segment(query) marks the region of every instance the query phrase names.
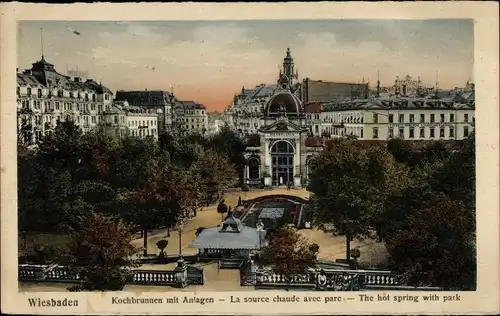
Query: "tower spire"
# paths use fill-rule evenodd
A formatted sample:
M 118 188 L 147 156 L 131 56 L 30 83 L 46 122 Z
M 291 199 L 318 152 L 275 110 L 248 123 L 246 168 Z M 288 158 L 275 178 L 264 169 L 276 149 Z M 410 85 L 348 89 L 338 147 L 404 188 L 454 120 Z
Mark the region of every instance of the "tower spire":
M 43 28 L 40 28 L 41 44 L 41 55 L 43 61 L 44 58 L 44 52 L 43 37 Z

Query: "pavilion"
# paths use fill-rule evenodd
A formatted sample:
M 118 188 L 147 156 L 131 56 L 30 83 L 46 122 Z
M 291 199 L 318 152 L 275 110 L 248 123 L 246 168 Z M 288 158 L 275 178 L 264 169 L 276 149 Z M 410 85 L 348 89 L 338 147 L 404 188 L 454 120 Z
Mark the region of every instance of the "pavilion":
M 265 230 L 245 226 L 240 220 L 231 215 L 220 226 L 204 229 L 189 246 L 191 248 L 197 248 L 201 256 L 214 257 L 221 260 L 223 264 L 231 265 L 230 262 L 237 262 L 241 263 L 249 258 L 252 251 L 261 249 L 264 245 Z

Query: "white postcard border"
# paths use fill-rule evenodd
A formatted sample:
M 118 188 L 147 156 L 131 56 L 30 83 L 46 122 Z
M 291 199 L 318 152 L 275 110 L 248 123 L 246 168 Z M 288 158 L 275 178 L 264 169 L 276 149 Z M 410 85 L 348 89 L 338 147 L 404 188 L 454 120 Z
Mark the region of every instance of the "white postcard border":
M 9 313 L 36 314 L 112 314 L 116 313 L 137 314 L 194 314 L 198 315 L 215 314 L 358 314 L 456 314 L 481 314 L 499 312 L 499 174 L 498 155 L 499 133 L 498 28 L 498 5 L 493 2 L 437 2 L 387 3 L 351 3 L 262 3 L 214 4 L 191 3 L 177 4 L 81 4 L 59 5 L 5 3 L 0 6 L 1 15 L 0 19 L 1 123 L 1 267 L 2 311 Z M 362 303 L 358 300 L 327 304 L 309 303 L 287 304 L 281 303 L 257 304 L 229 303 L 231 295 L 241 297 L 273 297 L 277 295 L 318 296 L 322 298 L 330 296 L 357 297 L 359 292 L 303 292 L 263 291 L 241 292 L 177 292 L 169 288 L 162 288 L 162 292 L 74 293 L 19 293 L 17 282 L 17 261 L 16 140 L 15 73 L 17 53 L 16 48 L 17 20 L 24 20 L 206 20 L 272 19 L 397 19 L 466 18 L 475 20 L 475 60 L 474 77 L 477 103 L 476 116 L 477 168 L 477 203 L 478 287 L 476 292 L 460 292 L 460 301 L 449 303 L 408 303 L 378 302 Z M 173 294 L 180 297 L 193 295 L 215 297 L 216 304 L 113 305 L 111 297 L 166 297 Z M 28 297 L 47 299 L 75 298 L 79 300 L 78 307 L 54 308 L 31 308 L 28 303 Z M 421 295 L 421 292 L 398 292 L 388 292 L 391 295 Z M 377 296 L 381 292 L 363 292 Z M 437 295 L 448 295 L 440 291 Z

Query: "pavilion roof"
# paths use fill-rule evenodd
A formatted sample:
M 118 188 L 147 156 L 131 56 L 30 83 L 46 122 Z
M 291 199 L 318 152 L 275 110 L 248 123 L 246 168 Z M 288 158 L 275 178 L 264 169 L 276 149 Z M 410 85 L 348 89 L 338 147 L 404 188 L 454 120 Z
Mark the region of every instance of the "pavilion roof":
M 266 234 L 263 232 L 261 237 L 256 228 L 243 225 L 240 220 L 231 216 L 220 226 L 204 229 L 190 245 L 189 247 L 201 249 L 205 248 L 228 249 L 259 249 L 264 243 L 258 239 L 261 238 Z

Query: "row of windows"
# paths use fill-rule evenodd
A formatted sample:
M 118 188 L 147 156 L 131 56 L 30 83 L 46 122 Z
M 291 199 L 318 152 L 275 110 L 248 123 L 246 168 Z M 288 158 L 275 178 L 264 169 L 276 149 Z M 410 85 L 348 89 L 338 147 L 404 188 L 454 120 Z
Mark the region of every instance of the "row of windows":
M 157 126 L 157 121 L 155 120 L 144 120 L 140 121 L 129 121 L 128 124 L 129 127 L 148 126 Z
M 189 122 L 189 118 L 185 118 L 184 120 L 180 119 L 180 121 L 184 121 L 186 123 L 190 123 L 188 122 L 194 123 L 195 121 L 194 117 L 193 119 L 192 117 L 190 121 Z M 200 119 L 198 118 L 196 118 L 196 122 L 199 123 L 200 121 Z M 205 121 L 205 119 L 203 118 L 201 118 L 201 122 L 204 123 Z
M 150 129 L 152 130 L 146 129 L 139 129 L 137 130 L 130 130 L 130 135 L 133 136 L 137 136 L 141 137 L 146 136 L 155 136 L 156 134 L 156 129 Z
M 426 138 L 425 133 L 425 128 L 418 129 L 418 136 L 416 136 L 416 132 L 415 128 L 409 128 L 409 134 L 408 139 L 421 138 Z M 455 127 L 449 127 L 448 132 L 448 138 L 456 138 L 455 131 Z M 436 128 L 429 128 L 429 138 L 436 138 Z M 469 127 L 464 125 L 463 130 L 463 136 L 464 138 L 469 136 Z M 439 128 L 439 138 L 445 138 L 445 128 Z M 378 140 L 378 128 L 374 126 L 373 131 L 373 138 Z M 389 138 L 394 138 L 395 133 L 395 129 L 390 128 L 388 131 L 389 133 Z M 398 137 L 404 138 L 404 128 L 399 128 L 398 132 Z M 363 137 L 363 131 L 361 128 L 361 137 Z
M 76 116 L 76 117 L 69 115 L 59 116 L 55 116 L 53 117 L 48 115 L 43 117 L 43 121 L 47 123 L 51 122 L 64 121 L 73 121 L 78 125 L 82 123 L 82 120 L 85 125 L 89 125 L 89 122 L 93 124 L 97 124 L 104 118 L 97 116 Z M 36 125 L 41 125 L 42 123 L 42 116 L 38 115 L 33 117 Z
M 69 92 L 69 97 L 74 98 L 78 98 L 82 99 L 89 100 L 89 94 L 87 93 L 84 94 L 76 92 Z M 58 89 L 54 96 L 57 95 L 57 97 L 64 97 L 64 90 L 62 90 Z M 42 94 L 42 89 L 36 89 L 36 94 L 38 98 L 40 98 L 44 97 L 43 92 Z M 27 95 L 31 96 L 32 94 L 32 90 L 31 88 L 27 88 Z M 90 98 L 95 102 L 96 100 L 96 94 L 91 94 Z M 108 94 L 104 94 L 104 99 L 106 100 L 110 100 L 110 95 Z M 49 89 L 48 97 L 52 97 L 53 95 L 53 91 Z M 19 95 L 20 93 L 20 87 L 17 87 L 17 91 Z
M 23 109 L 30 109 L 30 105 L 32 104 L 35 110 L 42 110 L 42 103 L 45 110 L 67 110 L 90 111 L 98 111 L 100 114 L 104 109 L 109 110 L 109 105 L 98 104 L 92 103 L 91 104 L 87 103 L 58 102 L 54 102 L 44 101 L 43 102 L 36 100 L 22 100 L 21 105 Z
M 183 127 L 186 129 L 201 129 L 206 128 L 202 125 L 184 125 Z
M 399 114 L 398 121 L 400 123 L 405 123 L 405 114 Z M 409 123 L 415 123 L 415 114 L 409 114 Z M 449 120 L 446 122 L 455 122 L 455 114 L 451 113 L 449 115 Z M 439 117 L 439 122 L 444 123 L 445 121 L 445 114 L 441 113 Z M 436 118 L 434 114 L 430 114 L 429 121 L 430 123 L 434 123 Z M 373 116 L 373 121 L 374 123 L 378 123 L 378 118 L 379 114 L 374 113 Z M 425 114 L 420 114 L 420 123 L 424 123 L 426 122 L 425 118 Z M 394 114 L 389 114 L 389 123 L 394 123 Z M 469 115 L 468 113 L 464 113 L 464 122 L 469 122 Z

